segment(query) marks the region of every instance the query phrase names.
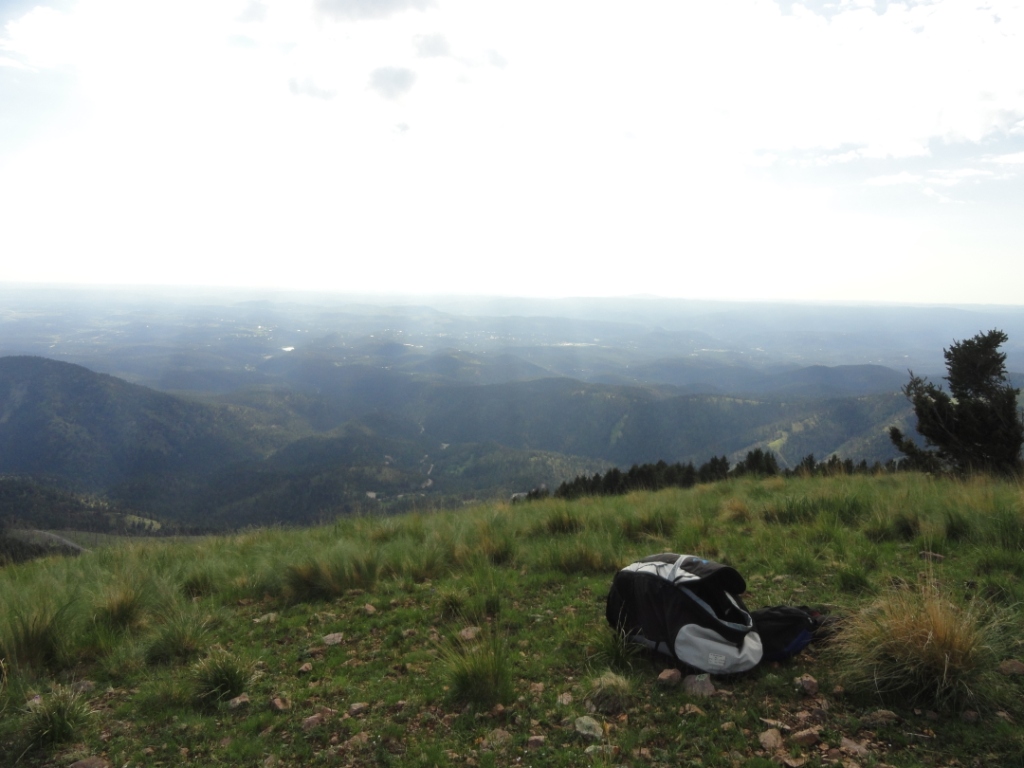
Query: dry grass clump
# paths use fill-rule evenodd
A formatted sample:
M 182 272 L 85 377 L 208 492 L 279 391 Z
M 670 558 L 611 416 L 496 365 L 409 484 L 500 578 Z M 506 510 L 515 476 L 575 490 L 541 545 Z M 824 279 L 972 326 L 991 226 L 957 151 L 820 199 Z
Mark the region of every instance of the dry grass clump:
M 591 687 L 586 696 L 586 702 L 594 710 L 603 714 L 612 715 L 620 714 L 626 710 L 635 697 L 633 685 L 629 679 L 612 671 L 607 671 L 591 681 Z
M 101 625 L 113 630 L 132 632 L 144 628 L 147 600 L 144 589 L 137 584 L 126 583 L 110 586 L 96 601 L 94 618 Z
M 918 588 L 891 591 L 845 621 L 836 645 L 850 689 L 873 693 L 888 701 L 951 708 L 983 705 L 997 696 L 992 676 L 998 662 L 999 627 L 980 603 L 961 604 L 942 594 L 936 586 L 927 584 Z
M 732 523 L 748 523 L 752 521 L 753 516 L 745 500 L 738 497 L 731 497 L 723 501 L 719 517 L 723 522 Z

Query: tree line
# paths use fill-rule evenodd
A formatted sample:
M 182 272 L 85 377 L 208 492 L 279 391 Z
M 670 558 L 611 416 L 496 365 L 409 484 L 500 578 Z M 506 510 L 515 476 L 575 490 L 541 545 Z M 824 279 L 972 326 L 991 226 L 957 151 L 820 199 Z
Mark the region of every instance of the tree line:
M 774 454 L 759 448 L 748 452 L 743 460 L 732 467 L 726 456 L 716 456 L 697 467 L 691 462 L 670 464 L 662 460 L 656 463 L 634 464 L 626 473 L 615 467 L 602 474 L 581 475 L 558 486 L 552 495 L 556 498 L 573 499 L 591 495 L 620 495 L 636 491 L 655 491 L 667 488 L 690 488 L 698 484 L 710 483 L 745 475 L 768 477 L 777 475 L 785 477 L 890 472 L 899 468 L 892 460 L 883 465 L 878 461 L 870 465 L 864 460 L 858 463 L 834 455 L 825 461 L 818 462 L 811 453 L 790 469 L 781 469 Z M 549 495 L 545 489 L 536 489 L 528 494 L 528 498 L 535 499 Z

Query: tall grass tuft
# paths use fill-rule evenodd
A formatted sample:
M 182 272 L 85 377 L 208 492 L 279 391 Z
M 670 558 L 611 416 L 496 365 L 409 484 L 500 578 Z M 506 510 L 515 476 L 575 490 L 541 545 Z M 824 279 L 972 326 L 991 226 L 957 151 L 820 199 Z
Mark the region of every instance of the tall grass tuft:
M 569 535 L 578 533 L 584 530 L 584 522 L 580 516 L 565 506 L 560 506 L 551 510 L 546 517 L 542 519 L 533 532 L 536 535 Z
M 162 623 L 156 628 L 155 633 L 145 648 L 145 659 L 148 664 L 154 665 L 187 660 L 199 655 L 205 645 L 209 623 L 207 618 L 196 611 L 183 607 L 177 607 L 169 610 L 164 614 Z
M 513 667 L 505 639 L 492 624 L 480 642 L 467 643 L 455 642 L 441 647 L 441 658 L 444 664 L 450 695 L 455 702 L 479 709 L 488 709 L 497 704 L 508 704 L 514 697 Z
M 191 678 L 196 701 L 202 707 L 212 707 L 219 703 L 236 697 L 245 691 L 254 678 L 254 665 L 249 661 L 242 659 L 219 647 L 214 647 L 206 657 L 194 664 L 191 670 Z
M 110 630 L 131 632 L 141 629 L 145 624 L 147 601 L 145 591 L 140 585 L 133 583 L 110 586 L 96 601 L 94 619 L 98 624 Z
M 953 708 L 969 705 L 977 706 L 993 699 L 996 691 L 989 677 L 998 662 L 998 626 L 986 616 L 981 603 L 960 604 L 941 594 L 933 584 L 914 589 L 893 590 L 845 620 L 835 646 L 851 690 L 876 694 L 885 701 Z
M 8 680 L 8 671 L 3 658 L 0 658 L 0 721 L 2 721 L 6 713 L 9 703 Z
M 92 713 L 84 696 L 69 686 L 58 686 L 53 687 L 52 692 L 30 707 L 25 724 L 25 736 L 33 747 L 45 747 L 65 743 L 78 737 Z
M 71 601 L 56 608 L 46 605 L 13 609 L 7 618 L 7 630 L 0 639 L 0 654 L 11 663 L 39 670 L 47 669 L 54 670 L 64 665 L 68 657 L 71 637 L 76 631 L 70 624 Z
M 305 602 L 333 599 L 349 589 L 359 588 L 364 589 L 372 587 L 376 582 L 381 569 L 377 550 L 369 551 L 360 551 L 353 545 L 335 547 L 324 559 L 316 559 L 288 567 L 285 574 L 285 590 L 289 598 L 296 602 Z
M 667 510 L 662 509 L 640 511 L 623 517 L 621 521 L 621 529 L 623 537 L 629 541 L 639 542 L 647 538 L 661 538 L 670 537 L 675 530 L 676 516 Z
M 592 640 L 588 645 L 590 655 L 587 660 L 589 668 L 602 667 L 625 673 L 632 672 L 643 657 L 646 651 L 645 647 L 632 641 L 627 633 L 619 629 L 610 630 L 603 624 L 595 633 Z

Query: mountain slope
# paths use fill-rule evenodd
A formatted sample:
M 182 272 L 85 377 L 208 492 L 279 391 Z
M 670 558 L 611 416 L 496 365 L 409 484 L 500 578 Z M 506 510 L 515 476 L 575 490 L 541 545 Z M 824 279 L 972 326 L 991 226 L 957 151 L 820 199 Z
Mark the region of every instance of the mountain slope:
M 0 473 L 60 477 L 84 489 L 100 490 L 136 475 L 152 473 L 203 473 L 234 462 L 259 457 L 267 449 L 262 437 L 252 431 L 236 411 L 183 400 L 72 364 L 34 357 L 0 357 Z

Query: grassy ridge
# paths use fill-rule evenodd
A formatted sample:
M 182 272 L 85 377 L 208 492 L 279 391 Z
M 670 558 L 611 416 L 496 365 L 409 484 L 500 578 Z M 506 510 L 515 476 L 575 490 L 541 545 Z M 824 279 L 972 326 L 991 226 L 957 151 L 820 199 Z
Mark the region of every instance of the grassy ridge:
M 784 744 L 788 758 L 815 766 L 854 740 L 870 754 L 835 753 L 863 764 L 942 765 L 984 754 L 992 764 L 1021 764 L 1022 684 L 998 672 L 999 663 L 1024 656 L 1019 641 L 1024 584 L 1024 499 L 1019 485 L 988 480 L 961 482 L 903 475 L 871 477 L 738 479 L 680 491 L 478 508 L 390 518 L 351 518 L 308 530 L 267 529 L 190 541 L 127 541 L 71 559 L 56 559 L 0 569 L 0 753 L 9 764 L 64 765 L 87 755 L 104 755 L 114 764 L 351 765 L 512 765 L 520 758 L 544 765 L 591 765 L 573 721 L 594 707 L 607 729 L 597 759 L 624 765 L 753 765 L 777 756 L 757 739 L 769 719 L 800 729 L 808 711 L 819 711 L 819 745 Z M 616 568 L 659 550 L 693 553 L 733 565 L 748 579 L 747 605 L 813 604 L 845 617 L 837 643 L 806 652 L 789 663 L 714 681 L 732 695 L 699 700 L 655 685 L 665 661 L 629 652 L 604 623 L 604 596 Z M 817 678 L 822 695 L 807 701 L 791 682 L 805 672 Z M 903 719 L 888 725 L 865 726 L 865 717 L 883 705 Z M 251 704 L 233 709 L 226 702 L 244 691 Z

